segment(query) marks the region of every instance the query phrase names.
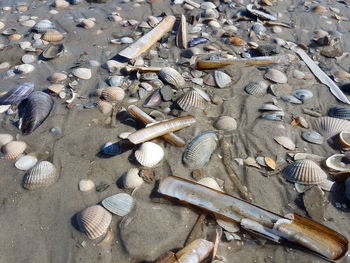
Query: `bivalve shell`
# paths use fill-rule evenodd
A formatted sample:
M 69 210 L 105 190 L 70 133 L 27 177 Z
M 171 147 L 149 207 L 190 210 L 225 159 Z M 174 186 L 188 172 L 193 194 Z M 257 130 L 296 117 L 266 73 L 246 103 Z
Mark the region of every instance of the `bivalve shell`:
M 265 78 L 272 81 L 276 83 L 278 83 L 282 84 L 287 83 L 288 80 L 285 74 L 282 72 L 278 70 L 274 69 L 268 69 L 266 73 L 265 74 Z
M 334 154 L 326 159 L 325 164 L 325 166 L 329 169 L 333 171 L 340 172 L 350 172 L 350 162 L 349 157 L 344 154 Z
M 206 105 L 206 101 L 205 100 L 196 90 L 192 89 L 183 94 L 177 101 L 176 101 L 178 105 L 182 110 L 187 111 L 187 112 L 192 110 L 194 108 L 201 109 L 205 109 Z
M 122 177 L 123 187 L 127 189 L 132 189 L 140 187 L 143 183 L 143 179 L 139 176 L 139 169 L 135 168 L 130 168 Z
M 90 69 L 86 68 L 77 68 L 75 69 L 74 69 L 72 73 L 73 73 L 73 75 L 81 79 L 87 80 L 91 78 L 92 74 Z
M 110 102 L 120 101 L 124 99 L 125 95 L 125 91 L 122 88 L 118 87 L 109 87 L 111 88 L 104 89 L 101 94 L 102 98 Z
M 81 22 L 81 26 L 82 26 L 86 29 L 90 29 L 94 27 L 95 25 L 95 21 L 92 20 L 94 19 L 89 18 L 87 19 L 83 19 Z
M 34 156 L 30 155 L 26 155 L 20 158 L 16 161 L 15 166 L 17 169 L 25 171 L 30 169 L 35 166 L 38 161 L 38 159 Z
M 150 142 L 144 142 L 139 149 L 135 151 L 135 157 L 138 162 L 143 166 L 151 168 L 158 164 L 163 158 L 164 156 L 164 152 L 162 148 L 158 145 L 154 143 Z
M 47 31 L 46 32 L 43 36 L 43 40 L 50 42 L 56 42 L 61 41 L 64 37 L 64 35 L 58 31 L 53 29 L 51 29 Z
M 16 104 L 29 97 L 29 96 L 34 90 L 34 84 L 32 83 L 26 82 L 18 85 L 16 87 L 9 91 L 4 95 L 0 97 L 0 105 L 5 105 Z
M 292 95 L 301 100 L 302 101 L 309 99 L 313 97 L 313 93 L 309 90 L 305 89 L 300 89 L 293 91 Z
M 27 146 L 27 145 L 25 142 L 21 141 L 11 141 L 2 147 L 2 151 L 4 155 L 4 159 L 10 160 L 15 159 L 21 155 L 22 154 L 23 154 Z
M 332 106 L 328 111 L 328 115 L 331 117 L 342 119 L 350 120 L 350 109 L 349 107 L 341 106 Z
M 14 139 L 12 135 L 8 134 L 0 133 L 0 147 L 1 147 L 7 144 L 12 141 L 14 140 L 12 139 Z
M 346 198 L 350 201 L 350 178 L 348 178 L 347 180 L 346 178 L 345 185 L 345 194 Z
M 34 25 L 32 29 L 37 32 L 40 33 L 45 32 L 51 29 L 55 29 L 56 28 L 52 22 L 48 20 L 41 20 L 39 21 Z
M 31 190 L 39 188 L 48 186 L 54 183 L 57 179 L 59 175 L 57 170 L 55 166 L 51 163 L 47 161 L 42 161 L 38 163 L 26 173 L 23 179 L 23 187 L 29 190 Z
M 320 134 L 312 130 L 308 131 L 306 131 L 302 133 L 302 138 L 308 142 L 316 144 L 323 144 L 324 140 L 324 137 Z
M 56 58 L 60 56 L 64 53 L 65 49 L 64 45 L 62 44 L 58 44 L 56 45 L 50 45 L 46 48 L 42 54 L 42 55 L 45 59 L 50 60 Z
M 338 138 L 341 145 L 346 148 L 350 148 L 350 132 L 346 131 L 343 131 L 339 133 Z M 0 144 L 1 146 L 1 141 Z
M 257 81 L 259 82 L 252 82 L 248 83 L 245 87 L 245 90 L 247 93 L 256 97 L 261 97 L 267 94 L 267 92 L 268 86 L 266 82 L 262 81 Z
M 185 80 L 178 71 L 174 69 L 169 67 L 165 67 L 160 70 L 159 75 L 160 78 L 167 83 L 174 86 L 178 88 L 181 88 L 185 86 Z
M 205 177 L 201 179 L 197 182 L 200 184 L 213 189 L 218 191 L 223 192 L 216 180 L 210 177 Z
M 91 190 L 95 188 L 95 185 L 93 181 L 88 179 L 82 179 L 81 181 L 80 179 L 79 186 L 79 190 L 83 192 L 86 192 Z
M 17 72 L 17 73 L 22 74 L 28 74 L 32 72 L 33 70 L 34 72 L 35 67 L 33 65 L 29 64 L 22 64 L 20 65 L 15 67 L 15 68 Z
M 327 179 L 327 174 L 314 162 L 310 160 L 299 160 L 290 164 L 282 171 L 282 175 L 289 181 L 302 184 L 318 184 Z
M 216 84 L 219 88 L 224 88 L 228 86 L 231 82 L 231 77 L 227 74 L 221 71 L 214 71 L 214 77 Z
M 114 195 L 104 199 L 101 204 L 110 212 L 119 216 L 124 216 L 131 212 L 135 205 L 135 201 L 133 199 L 129 194 L 125 193 L 121 193 Z
M 113 105 L 109 102 L 103 100 L 99 100 L 97 103 L 98 109 L 99 109 L 101 113 L 105 114 L 109 114 L 112 110 L 113 109 Z
M 314 123 L 314 129 L 322 135 L 327 138 L 335 135 L 339 133 L 339 132 L 346 131 L 350 132 L 350 122 L 347 120 L 340 119 L 329 117 L 321 117 L 317 119 L 316 119 Z
M 215 127 L 219 130 L 228 131 L 232 131 L 236 129 L 237 129 L 237 123 L 235 119 L 229 116 L 220 116 L 217 121 L 216 120 Z
M 277 136 L 279 137 L 274 137 L 274 140 L 279 144 L 285 148 L 289 150 L 295 150 L 295 145 L 291 139 L 287 137 L 283 136 Z

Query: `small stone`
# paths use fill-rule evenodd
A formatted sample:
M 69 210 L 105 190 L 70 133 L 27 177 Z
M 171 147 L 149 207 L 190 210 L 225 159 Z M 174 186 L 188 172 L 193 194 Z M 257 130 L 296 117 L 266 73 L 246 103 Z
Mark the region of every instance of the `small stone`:
M 95 188 L 95 185 L 93 181 L 88 179 L 82 179 L 79 183 L 79 190 L 83 192 L 86 192 L 91 190 Z
M 321 222 L 325 220 L 325 209 L 326 201 L 323 192 L 319 186 L 315 186 L 305 192 L 303 198 L 304 205 L 307 212 L 310 217 L 314 220 L 318 222 Z
M 171 87 L 172 86 L 166 85 L 164 86 L 160 89 L 160 93 L 162 97 L 163 100 L 166 101 L 170 101 L 173 97 L 174 93 Z
M 62 134 L 62 129 L 59 127 L 52 127 L 49 132 L 51 132 L 49 133 L 55 136 L 58 136 Z
M 100 182 L 100 184 L 96 186 L 96 191 L 98 192 L 102 192 L 106 190 L 108 188 L 109 188 L 110 185 L 102 182 L 101 184 Z

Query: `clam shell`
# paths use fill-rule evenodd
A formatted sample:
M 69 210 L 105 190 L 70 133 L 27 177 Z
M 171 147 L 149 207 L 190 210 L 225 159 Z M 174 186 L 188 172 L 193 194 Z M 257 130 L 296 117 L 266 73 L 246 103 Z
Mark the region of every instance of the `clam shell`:
M 295 104 L 302 104 L 302 101 L 295 97 L 291 95 L 287 95 L 285 96 L 281 96 L 281 98 L 283 101 Z
M 102 201 L 102 205 L 110 212 L 119 216 L 124 216 L 131 212 L 135 205 L 135 202 L 132 197 L 128 194 L 124 193 L 120 193 L 106 198 Z
M 103 100 L 99 100 L 97 103 L 98 108 L 100 112 L 104 114 L 108 114 L 112 111 L 113 107 L 113 105 L 109 102 Z
M 242 46 L 246 45 L 246 42 L 242 39 L 236 36 L 230 38 L 230 42 L 235 46 Z
M 121 101 L 123 100 L 125 96 L 125 92 L 122 88 L 118 87 L 109 87 L 111 88 L 104 89 L 102 92 L 101 97 L 110 102 Z
M 265 74 L 265 78 L 274 82 L 282 84 L 287 83 L 288 80 L 285 74 L 282 72 L 278 70 L 274 69 L 268 69 L 266 73 Z
M 72 73 L 73 75 L 81 79 L 87 80 L 91 78 L 92 74 L 90 69 L 86 68 L 77 68 L 72 71 Z
M 162 97 L 159 89 L 157 89 L 148 96 L 145 101 L 143 105 L 143 107 L 155 107 L 159 106 L 162 102 Z
M 56 42 L 61 41 L 64 37 L 64 35 L 58 31 L 53 29 L 47 31 L 46 32 L 43 36 L 43 40 L 50 42 Z
M 195 137 L 191 142 L 187 144 L 183 154 L 183 161 L 187 166 L 199 168 L 205 166 L 209 160 L 212 154 L 215 150 L 217 146 L 218 139 L 214 131 L 205 131 Z
M 104 235 L 107 231 L 112 219 L 112 215 L 106 209 L 99 205 L 94 205 L 89 207 L 88 207 L 83 210 L 79 213 L 78 213 L 76 218 L 80 231 L 84 232 L 88 237 L 90 239 L 95 239 Z
M 205 177 L 201 179 L 197 182 L 200 184 L 216 190 L 222 192 L 223 192 L 216 180 L 210 177 Z
M 259 23 L 255 23 L 252 27 L 253 28 L 251 28 L 254 33 L 258 35 L 263 35 L 265 34 L 267 29 L 266 28 L 263 24 Z
M 326 167 L 333 171 L 340 172 L 346 172 L 344 171 L 350 172 L 350 166 L 349 157 L 348 157 L 344 154 L 334 154 L 326 159 L 325 164 Z
M 181 88 L 185 86 L 185 80 L 178 71 L 174 69 L 169 67 L 165 67 L 160 70 L 159 75 L 160 78 L 167 83 L 174 86 L 178 88 Z
M 259 81 L 257 82 L 252 82 L 248 83 L 245 87 L 245 90 L 247 93 L 256 97 L 261 97 L 267 94 L 268 85 L 263 81 Z
M 1 147 L 7 144 L 12 141 L 14 140 L 12 139 L 14 139 L 12 135 L 8 134 L 0 133 L 0 147 Z
M 21 155 L 22 154 L 23 154 L 27 146 L 28 145 L 24 142 L 22 141 L 11 141 L 2 147 L 2 151 L 4 155 L 4 159 L 11 160 L 11 159 L 15 159 Z
M 131 168 L 123 175 L 122 179 L 123 183 L 123 187 L 127 189 L 132 189 L 140 187 L 143 183 L 143 179 L 139 176 L 139 169 L 135 168 Z
M 328 112 L 328 115 L 331 117 L 342 119 L 350 120 L 350 109 L 349 107 L 341 106 L 334 106 L 330 108 Z
M 322 135 L 327 138 L 335 135 L 342 131 L 346 131 L 350 132 L 350 122 L 347 120 L 340 119 L 329 117 L 320 117 L 314 121 L 314 129 Z
M 310 160 L 299 160 L 290 164 L 282 171 L 282 175 L 289 181 L 302 184 L 318 184 L 327 179 L 327 174 L 314 162 Z
M 346 148 L 350 148 L 350 132 L 346 131 L 343 131 L 339 133 L 338 138 L 341 145 Z M 1 146 L 1 141 L 0 144 Z
M 206 105 L 206 101 L 205 100 L 196 90 L 192 89 L 191 89 L 181 96 L 176 102 L 177 104 L 182 110 L 187 111 L 187 112 L 192 110 L 192 108 L 205 109 Z
M 38 163 L 25 174 L 23 180 L 23 187 L 29 190 L 31 190 L 39 188 L 48 186 L 54 183 L 57 179 L 59 175 L 57 170 L 55 166 L 51 163 L 47 161 L 42 161 Z
M 144 142 L 139 149 L 135 151 L 135 157 L 138 162 L 143 166 L 151 168 L 158 164 L 163 158 L 164 156 L 164 152 L 162 148 L 158 145 L 154 143 L 150 142 Z
M 52 22 L 48 20 L 41 20 L 39 21 L 34 25 L 32 29 L 35 31 L 40 33 L 45 32 L 51 29 L 55 29 L 56 28 Z
M 277 136 L 279 137 L 274 137 L 274 140 L 279 144 L 285 148 L 289 150 L 295 150 L 295 145 L 291 139 L 287 137 L 283 136 Z
M 309 99 L 313 97 L 313 93 L 309 90 L 305 89 L 299 89 L 294 91 L 293 91 L 292 95 L 299 99 L 299 100 L 303 101 Z
M 51 45 L 46 48 L 42 54 L 43 57 L 48 60 L 53 59 L 62 55 L 63 54 L 65 49 L 63 44 L 58 44 L 56 45 Z
M 224 88 L 228 86 L 231 82 L 231 77 L 227 74 L 221 71 L 214 71 L 214 77 L 216 84 L 219 88 Z
M 52 74 L 49 78 L 50 81 L 54 83 L 60 82 L 65 80 L 67 79 L 67 75 L 64 73 L 58 72 L 56 72 Z
M 35 67 L 33 65 L 29 64 L 22 64 L 20 65 L 15 67 L 15 70 L 17 74 L 28 74 L 32 72 L 33 70 L 34 72 Z
M 306 131 L 302 133 L 302 138 L 308 142 L 316 144 L 323 144 L 324 140 L 324 137 L 320 134 L 312 130 L 308 131 Z
M 100 148 L 101 153 L 112 156 L 119 155 L 121 152 L 122 154 L 122 149 L 121 145 L 117 142 L 107 142 Z
M 268 104 L 264 104 L 257 110 L 262 111 L 283 111 L 282 108 L 279 107 L 273 104 L 270 104 L 266 103 Z
M 91 190 L 95 188 L 95 185 L 93 181 L 88 179 L 82 179 L 81 181 L 80 179 L 79 186 L 79 190 L 83 192 L 86 192 Z
M 215 127 L 219 130 L 228 131 L 232 131 L 236 129 L 237 129 L 237 123 L 235 119 L 229 116 L 220 116 L 217 121 L 216 120 Z
M 0 105 L 5 105 L 16 104 L 27 98 L 34 90 L 34 84 L 32 83 L 26 82 L 18 85 L 14 88 L 6 93 L 6 94 L 0 97 Z
M 16 161 L 15 166 L 17 169 L 25 171 L 31 169 L 38 161 L 38 159 L 34 156 L 30 155 L 26 155 L 20 158 Z
M 86 29 L 92 29 L 90 28 L 94 27 L 95 23 L 96 22 L 92 20 L 94 19 L 89 18 L 88 19 L 84 19 L 81 21 L 81 25 Z

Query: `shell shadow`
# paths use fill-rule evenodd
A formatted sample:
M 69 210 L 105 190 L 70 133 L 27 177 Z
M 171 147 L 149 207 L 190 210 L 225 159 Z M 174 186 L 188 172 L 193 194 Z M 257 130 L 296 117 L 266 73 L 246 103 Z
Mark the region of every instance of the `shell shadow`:
M 121 123 L 134 128 L 137 129 L 139 129 L 145 127 L 145 125 L 137 121 L 129 112 L 125 111 L 121 111 L 116 114 L 116 119 Z
M 78 224 L 77 217 L 77 216 L 79 212 L 77 213 L 71 217 L 70 222 L 71 220 L 71 224 L 77 231 L 81 232 L 81 231 Z

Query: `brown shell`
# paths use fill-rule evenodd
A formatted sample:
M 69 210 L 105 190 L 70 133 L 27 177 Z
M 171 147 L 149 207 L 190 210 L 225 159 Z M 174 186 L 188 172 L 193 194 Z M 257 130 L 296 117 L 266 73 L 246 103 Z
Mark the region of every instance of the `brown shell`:
M 4 154 L 4 159 L 11 160 L 11 159 L 15 159 L 23 153 L 24 153 L 25 149 L 26 149 L 27 145 L 25 142 L 21 141 L 11 141 L 2 147 L 2 151 Z
M 283 136 L 277 136 L 279 137 L 274 137 L 274 140 L 279 144 L 285 148 L 289 150 L 295 150 L 295 145 L 291 139 L 287 137 Z
M 182 95 L 177 101 L 178 106 L 183 110 L 189 112 L 187 111 L 191 111 L 193 108 L 204 109 L 205 109 L 206 105 L 206 101 L 205 100 L 196 90 L 192 89 L 191 90 Z
M 314 123 L 314 129 L 326 138 L 331 137 L 339 133 L 340 132 L 345 131 L 350 132 L 350 121 L 342 119 L 335 118 L 329 117 L 321 117 L 317 119 L 316 119 Z
M 327 179 L 327 175 L 321 168 L 321 167 L 314 162 L 310 160 L 299 160 L 290 164 L 282 171 L 282 175 L 289 181 L 302 184 L 318 184 Z
M 230 42 L 235 46 L 242 46 L 246 45 L 246 42 L 242 39 L 236 36 L 230 38 Z
M 56 42 L 61 41 L 64 37 L 64 35 L 58 31 L 54 29 L 51 29 L 47 31 L 43 36 L 43 40 L 50 42 Z

